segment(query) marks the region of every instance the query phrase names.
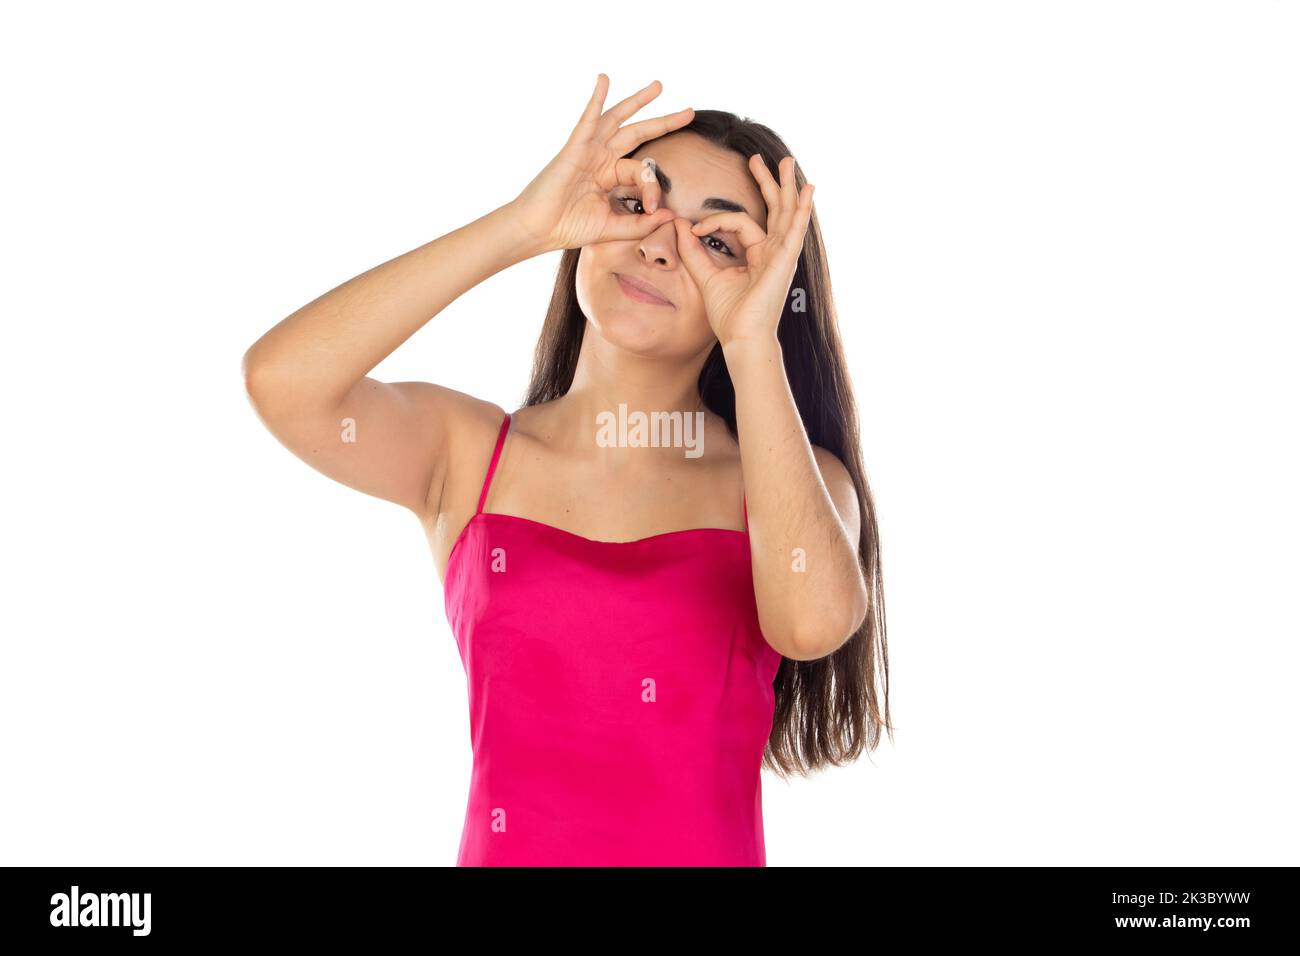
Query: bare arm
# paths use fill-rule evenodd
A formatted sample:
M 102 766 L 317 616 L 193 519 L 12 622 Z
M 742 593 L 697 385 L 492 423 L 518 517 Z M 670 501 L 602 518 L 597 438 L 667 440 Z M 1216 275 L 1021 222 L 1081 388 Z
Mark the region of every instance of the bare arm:
M 868 610 L 868 594 L 857 551 L 861 522 L 855 488 L 846 467 L 830 452 L 810 444 L 789 386 L 779 342 L 772 338 L 732 341 L 723 348 L 736 393 L 736 412 L 753 548 L 753 567 L 760 622 L 765 636 L 779 635 L 789 643 L 777 650 L 795 660 L 814 660 L 831 654 L 854 634 Z
M 623 122 L 656 96 L 656 81 L 602 113 L 609 77 L 599 73 L 595 89 L 562 150 L 514 200 L 475 221 L 355 277 L 302 307 L 263 335 L 243 356 L 243 375 L 248 396 L 265 425 L 291 451 L 323 473 L 361 491 L 404 505 L 422 518 L 442 513 L 441 493 L 458 423 L 468 423 L 474 413 L 499 409 L 449 388 L 422 382 L 382 383 L 366 374 L 461 294 L 507 266 L 545 252 L 618 239 L 641 238 L 673 217 L 666 209 L 639 218 L 615 215 L 607 198 L 612 187 L 637 183 L 642 164 L 623 157 L 640 143 L 690 122 L 690 109 L 624 126 Z
M 366 374 L 459 296 L 498 271 L 547 250 L 519 225 L 513 204 L 507 204 L 468 224 L 358 275 L 297 310 L 258 339 L 243 356 L 243 374 L 248 395 L 262 422 L 285 446 L 320 472 L 359 490 L 400 504 L 421 515 L 438 503 L 429 501 L 431 491 L 440 486 L 452 424 L 476 401 L 454 390 L 422 382 L 382 383 Z

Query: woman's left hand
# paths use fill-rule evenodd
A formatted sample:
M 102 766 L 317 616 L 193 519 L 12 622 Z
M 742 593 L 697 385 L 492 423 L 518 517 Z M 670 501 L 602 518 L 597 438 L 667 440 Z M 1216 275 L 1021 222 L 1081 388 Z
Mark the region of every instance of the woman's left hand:
M 749 166 L 759 185 L 767 207 L 767 231 L 745 212 L 722 212 L 709 215 L 693 226 L 682 217 L 674 219 L 679 254 L 702 294 L 710 325 L 722 346 L 739 339 L 774 338 L 795 273 L 812 210 L 813 184 L 806 184 L 801 192 L 795 189 L 794 160 L 789 155 L 779 162 L 780 184 L 776 182 L 759 154 L 750 157 Z M 745 251 L 745 265 L 720 268 L 702 246 L 699 238 L 719 229 L 735 232 Z

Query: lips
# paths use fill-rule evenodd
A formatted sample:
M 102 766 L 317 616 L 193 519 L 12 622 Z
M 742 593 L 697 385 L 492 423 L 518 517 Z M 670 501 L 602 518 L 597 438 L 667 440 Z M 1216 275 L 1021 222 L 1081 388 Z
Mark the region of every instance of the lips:
M 616 278 L 625 293 L 634 300 L 669 306 L 674 305 L 655 286 L 644 280 L 619 273 L 614 273 Z

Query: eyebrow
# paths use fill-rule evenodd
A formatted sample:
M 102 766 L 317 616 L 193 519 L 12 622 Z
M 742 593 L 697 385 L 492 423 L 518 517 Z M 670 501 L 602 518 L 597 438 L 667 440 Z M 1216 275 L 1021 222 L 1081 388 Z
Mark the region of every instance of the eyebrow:
M 738 203 L 724 198 L 716 197 L 709 197 L 702 202 L 702 209 L 745 213 L 758 221 L 758 217 Z M 655 163 L 652 167 L 662 192 L 666 195 L 671 191 L 672 187 L 671 179 Z

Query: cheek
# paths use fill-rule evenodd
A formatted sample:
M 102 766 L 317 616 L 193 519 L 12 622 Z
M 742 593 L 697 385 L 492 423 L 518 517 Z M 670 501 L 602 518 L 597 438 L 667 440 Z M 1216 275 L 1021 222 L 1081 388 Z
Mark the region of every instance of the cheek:
M 682 278 L 680 284 L 682 291 L 682 301 L 678 307 L 692 314 L 698 313 L 701 317 L 705 314 L 702 294 L 695 280 L 683 265 L 681 269 Z
M 625 263 L 635 257 L 635 251 L 629 252 L 624 241 L 609 241 L 585 245 L 580 252 L 577 270 L 579 277 L 586 275 L 593 281 L 599 281 L 602 276 L 608 278 L 612 272 L 619 268 L 619 263 Z
M 594 253 L 592 246 L 586 246 L 580 252 L 574 278 L 575 286 L 575 293 L 580 309 L 589 316 L 592 314 L 593 298 L 596 294 L 601 271 L 598 253 Z
M 595 243 L 584 246 L 580 251 L 577 268 L 578 275 L 595 276 L 602 272 L 607 273 L 615 267 L 611 264 L 617 259 L 616 251 L 611 248 L 614 243 Z
M 680 329 L 690 338 L 692 350 L 706 343 L 713 338 L 714 334 L 708 320 L 707 312 L 698 296 L 694 294 L 689 301 L 684 303 L 679 308 Z

